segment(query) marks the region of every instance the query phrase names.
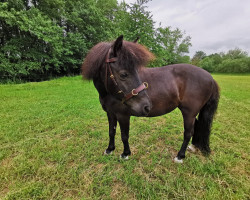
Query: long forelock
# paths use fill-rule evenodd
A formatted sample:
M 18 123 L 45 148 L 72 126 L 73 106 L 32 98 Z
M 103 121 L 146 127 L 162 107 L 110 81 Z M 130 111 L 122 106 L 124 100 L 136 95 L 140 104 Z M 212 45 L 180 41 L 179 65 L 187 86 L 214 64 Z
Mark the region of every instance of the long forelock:
M 130 68 L 140 68 L 146 66 L 148 63 L 149 62 L 154 59 L 154 55 L 144 46 L 137 43 L 136 43 L 125 41 L 124 40 L 123 45 L 118 55 L 119 59 L 119 62 L 124 65 L 124 67 L 128 69 L 129 70 L 133 70 Z

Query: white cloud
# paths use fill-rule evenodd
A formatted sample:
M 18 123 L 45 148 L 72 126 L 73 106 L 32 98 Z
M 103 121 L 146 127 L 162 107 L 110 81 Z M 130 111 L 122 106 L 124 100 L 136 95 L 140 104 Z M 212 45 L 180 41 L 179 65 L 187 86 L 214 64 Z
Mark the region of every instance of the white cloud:
M 221 51 L 227 51 L 236 47 L 242 48 L 250 53 L 250 0 L 197 0 L 153 0 L 147 4 L 148 10 L 152 12 L 153 18 L 157 26 L 161 21 L 161 26 L 170 26 L 174 28 L 178 27 L 192 37 L 190 52 L 191 57 L 196 51 L 202 50 L 209 54 Z M 132 3 L 136 0 L 124 0 L 128 3 Z

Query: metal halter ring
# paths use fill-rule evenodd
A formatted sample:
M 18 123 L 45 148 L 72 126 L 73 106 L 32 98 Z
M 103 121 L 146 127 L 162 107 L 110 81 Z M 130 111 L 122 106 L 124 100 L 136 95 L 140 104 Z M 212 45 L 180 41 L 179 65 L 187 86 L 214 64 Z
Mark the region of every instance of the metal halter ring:
M 139 93 L 134 93 L 135 89 L 134 88 L 131 92 L 133 96 L 139 95 L 137 94 Z
M 143 83 L 145 87 L 146 90 L 148 87 L 148 83 L 147 82 L 143 82 Z

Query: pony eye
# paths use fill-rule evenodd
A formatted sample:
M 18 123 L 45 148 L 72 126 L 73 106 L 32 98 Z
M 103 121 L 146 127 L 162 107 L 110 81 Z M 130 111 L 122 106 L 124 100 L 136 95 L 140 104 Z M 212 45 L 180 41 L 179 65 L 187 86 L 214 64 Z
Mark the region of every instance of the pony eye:
M 119 75 L 121 76 L 120 77 L 123 79 L 124 79 L 129 75 L 127 73 L 123 73 Z

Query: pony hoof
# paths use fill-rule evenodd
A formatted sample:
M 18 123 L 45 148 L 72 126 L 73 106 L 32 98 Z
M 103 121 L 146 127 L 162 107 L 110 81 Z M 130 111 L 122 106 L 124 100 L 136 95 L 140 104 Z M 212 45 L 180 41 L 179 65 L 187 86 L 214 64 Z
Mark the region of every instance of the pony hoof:
M 128 160 L 129 158 L 128 154 L 127 156 L 126 156 L 122 154 L 120 155 L 120 159 Z
M 111 151 L 107 150 L 109 151 L 105 150 L 104 153 L 104 155 L 110 155 L 114 152 L 112 151 Z
M 188 150 L 193 153 L 195 153 L 197 151 L 196 147 L 192 144 L 188 146 Z
M 174 160 L 175 164 L 176 163 L 182 164 L 183 163 L 183 159 L 178 159 L 178 157 L 175 157 Z

